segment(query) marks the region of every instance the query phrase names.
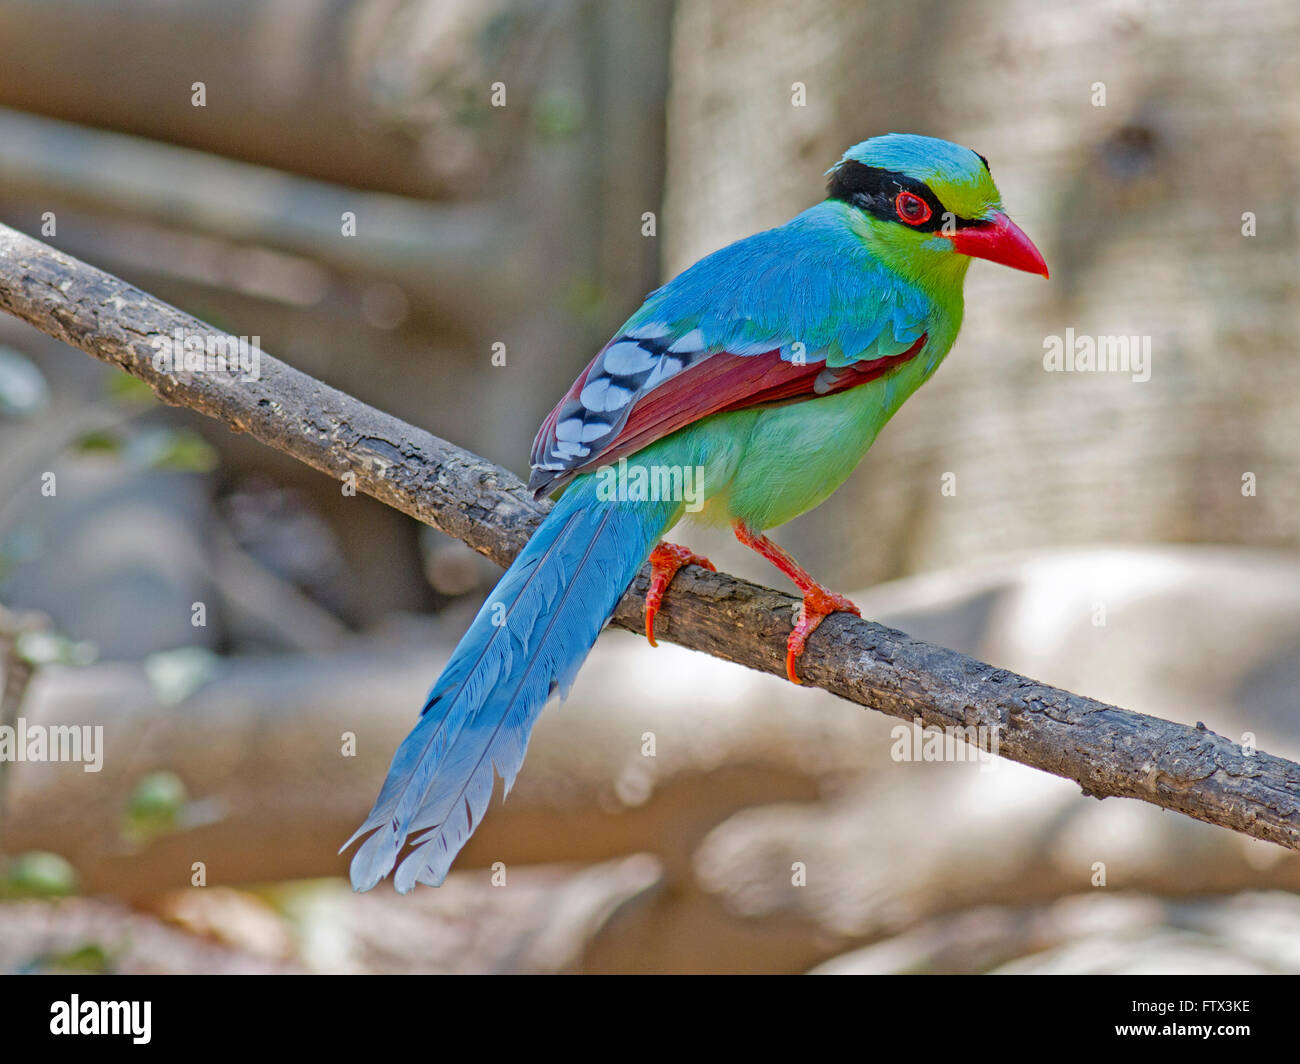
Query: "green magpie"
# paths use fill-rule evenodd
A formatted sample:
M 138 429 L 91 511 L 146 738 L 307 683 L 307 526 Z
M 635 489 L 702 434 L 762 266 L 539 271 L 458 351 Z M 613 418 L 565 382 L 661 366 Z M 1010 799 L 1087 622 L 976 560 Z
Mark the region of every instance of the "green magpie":
M 674 574 L 685 564 L 713 565 L 685 548 L 660 541 L 688 508 L 681 485 L 692 484 L 694 519 L 731 528 L 740 541 L 769 559 L 798 586 L 804 601 L 787 646 L 787 674 L 797 684 L 796 662 L 819 623 L 833 611 L 859 612 L 850 600 L 825 588 L 764 533 L 823 502 L 847 477 L 903 402 L 935 372 L 954 342 L 963 318 L 963 281 L 972 257 L 1047 276 L 1043 256 L 1004 211 L 986 159 L 969 148 L 925 136 L 888 134 L 857 144 L 828 172 L 827 198 L 778 227 L 738 241 L 704 258 L 652 293 L 591 361 L 542 424 L 532 448 L 530 488 L 539 496 L 560 493 L 557 502 L 490 595 L 434 684 L 413 730 L 398 747 L 374 808 L 345 848 L 369 832 L 350 865 L 354 889 L 368 890 L 395 868 L 394 885 L 404 894 L 418 882 L 437 886 L 488 807 L 497 773 L 507 794 L 522 764 L 530 731 L 549 697 L 566 692 L 621 596 L 648 558 L 653 572 L 646 604 L 646 633 L 653 644 L 655 615 Z

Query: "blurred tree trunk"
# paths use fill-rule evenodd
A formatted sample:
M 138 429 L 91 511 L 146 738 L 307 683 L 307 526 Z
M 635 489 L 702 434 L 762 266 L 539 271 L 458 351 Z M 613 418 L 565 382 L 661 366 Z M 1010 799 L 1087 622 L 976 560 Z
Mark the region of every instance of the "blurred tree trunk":
M 0 4 L 0 105 L 210 151 L 351 186 L 436 198 L 484 191 L 484 177 L 496 174 L 524 128 L 526 88 L 557 27 L 563 24 L 573 6 L 499 0 L 353 0 L 188 0 L 160 5 L 150 0 L 69 0 L 55 5 L 8 0 Z M 520 93 L 516 106 L 488 117 L 490 82 L 506 77 Z M 191 102 L 195 82 L 205 85 L 206 101 L 201 109 Z

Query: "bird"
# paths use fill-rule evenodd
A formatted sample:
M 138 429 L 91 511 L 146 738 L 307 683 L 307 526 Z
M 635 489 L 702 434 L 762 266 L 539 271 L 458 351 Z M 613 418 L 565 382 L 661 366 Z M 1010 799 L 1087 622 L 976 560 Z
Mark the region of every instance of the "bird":
M 532 727 L 552 695 L 564 695 L 623 594 L 648 559 L 652 570 L 645 611 L 646 637 L 655 644 L 655 620 L 673 576 L 686 564 L 714 569 L 707 559 L 662 538 L 687 511 L 686 484 L 691 486 L 692 519 L 724 527 L 788 575 L 803 597 L 787 646 L 786 675 L 798 684 L 797 661 L 822 620 L 837 610 L 861 616 L 851 600 L 824 587 L 765 533 L 820 504 L 848 477 L 893 414 L 934 373 L 953 345 L 963 318 L 963 281 L 973 257 L 1048 278 L 1044 257 L 1006 213 L 985 156 L 946 140 L 892 132 L 857 143 L 827 172 L 827 197 L 782 225 L 750 236 L 708 255 L 653 292 L 590 362 L 541 425 L 531 450 L 529 487 L 536 497 L 559 494 L 555 504 L 486 600 L 431 689 L 412 732 L 399 745 L 373 809 L 340 853 L 367 834 L 349 866 L 354 890 L 369 890 L 388 875 L 403 895 L 419 883 L 438 887 L 486 811 L 499 774 L 507 796 L 521 767 Z

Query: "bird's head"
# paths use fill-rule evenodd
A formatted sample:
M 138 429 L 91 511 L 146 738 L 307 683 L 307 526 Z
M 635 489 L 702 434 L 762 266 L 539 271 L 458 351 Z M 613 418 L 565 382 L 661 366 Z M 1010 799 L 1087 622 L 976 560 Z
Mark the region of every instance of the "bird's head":
M 917 135 L 887 134 L 857 144 L 829 171 L 828 196 L 851 207 L 850 222 L 885 263 L 912 278 L 962 277 L 972 256 L 1048 277 L 1045 260 L 1023 231 L 1005 214 L 986 159 L 973 150 L 939 139 Z

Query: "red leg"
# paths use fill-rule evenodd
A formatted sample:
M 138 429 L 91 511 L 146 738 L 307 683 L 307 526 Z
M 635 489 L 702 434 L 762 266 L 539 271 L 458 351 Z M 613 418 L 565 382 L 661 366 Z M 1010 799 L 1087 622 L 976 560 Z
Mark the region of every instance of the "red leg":
M 651 646 L 658 646 L 654 637 L 654 619 L 661 605 L 664 593 L 679 569 L 688 564 L 694 564 L 715 572 L 715 567 L 707 558 L 695 554 L 685 547 L 662 541 L 652 551 L 649 558 L 652 568 L 651 582 L 646 598 L 646 634 Z
M 733 530 L 740 542 L 761 554 L 791 579 L 804 595 L 798 619 L 788 640 L 786 665 L 788 678 L 795 684 L 801 684 L 796 671 L 796 661 L 803 653 L 808 639 L 824 618 L 835 612 L 847 612 L 860 617 L 860 612 L 850 599 L 826 589 L 800 566 L 790 554 L 765 536 L 754 532 L 742 523 L 735 523 Z

